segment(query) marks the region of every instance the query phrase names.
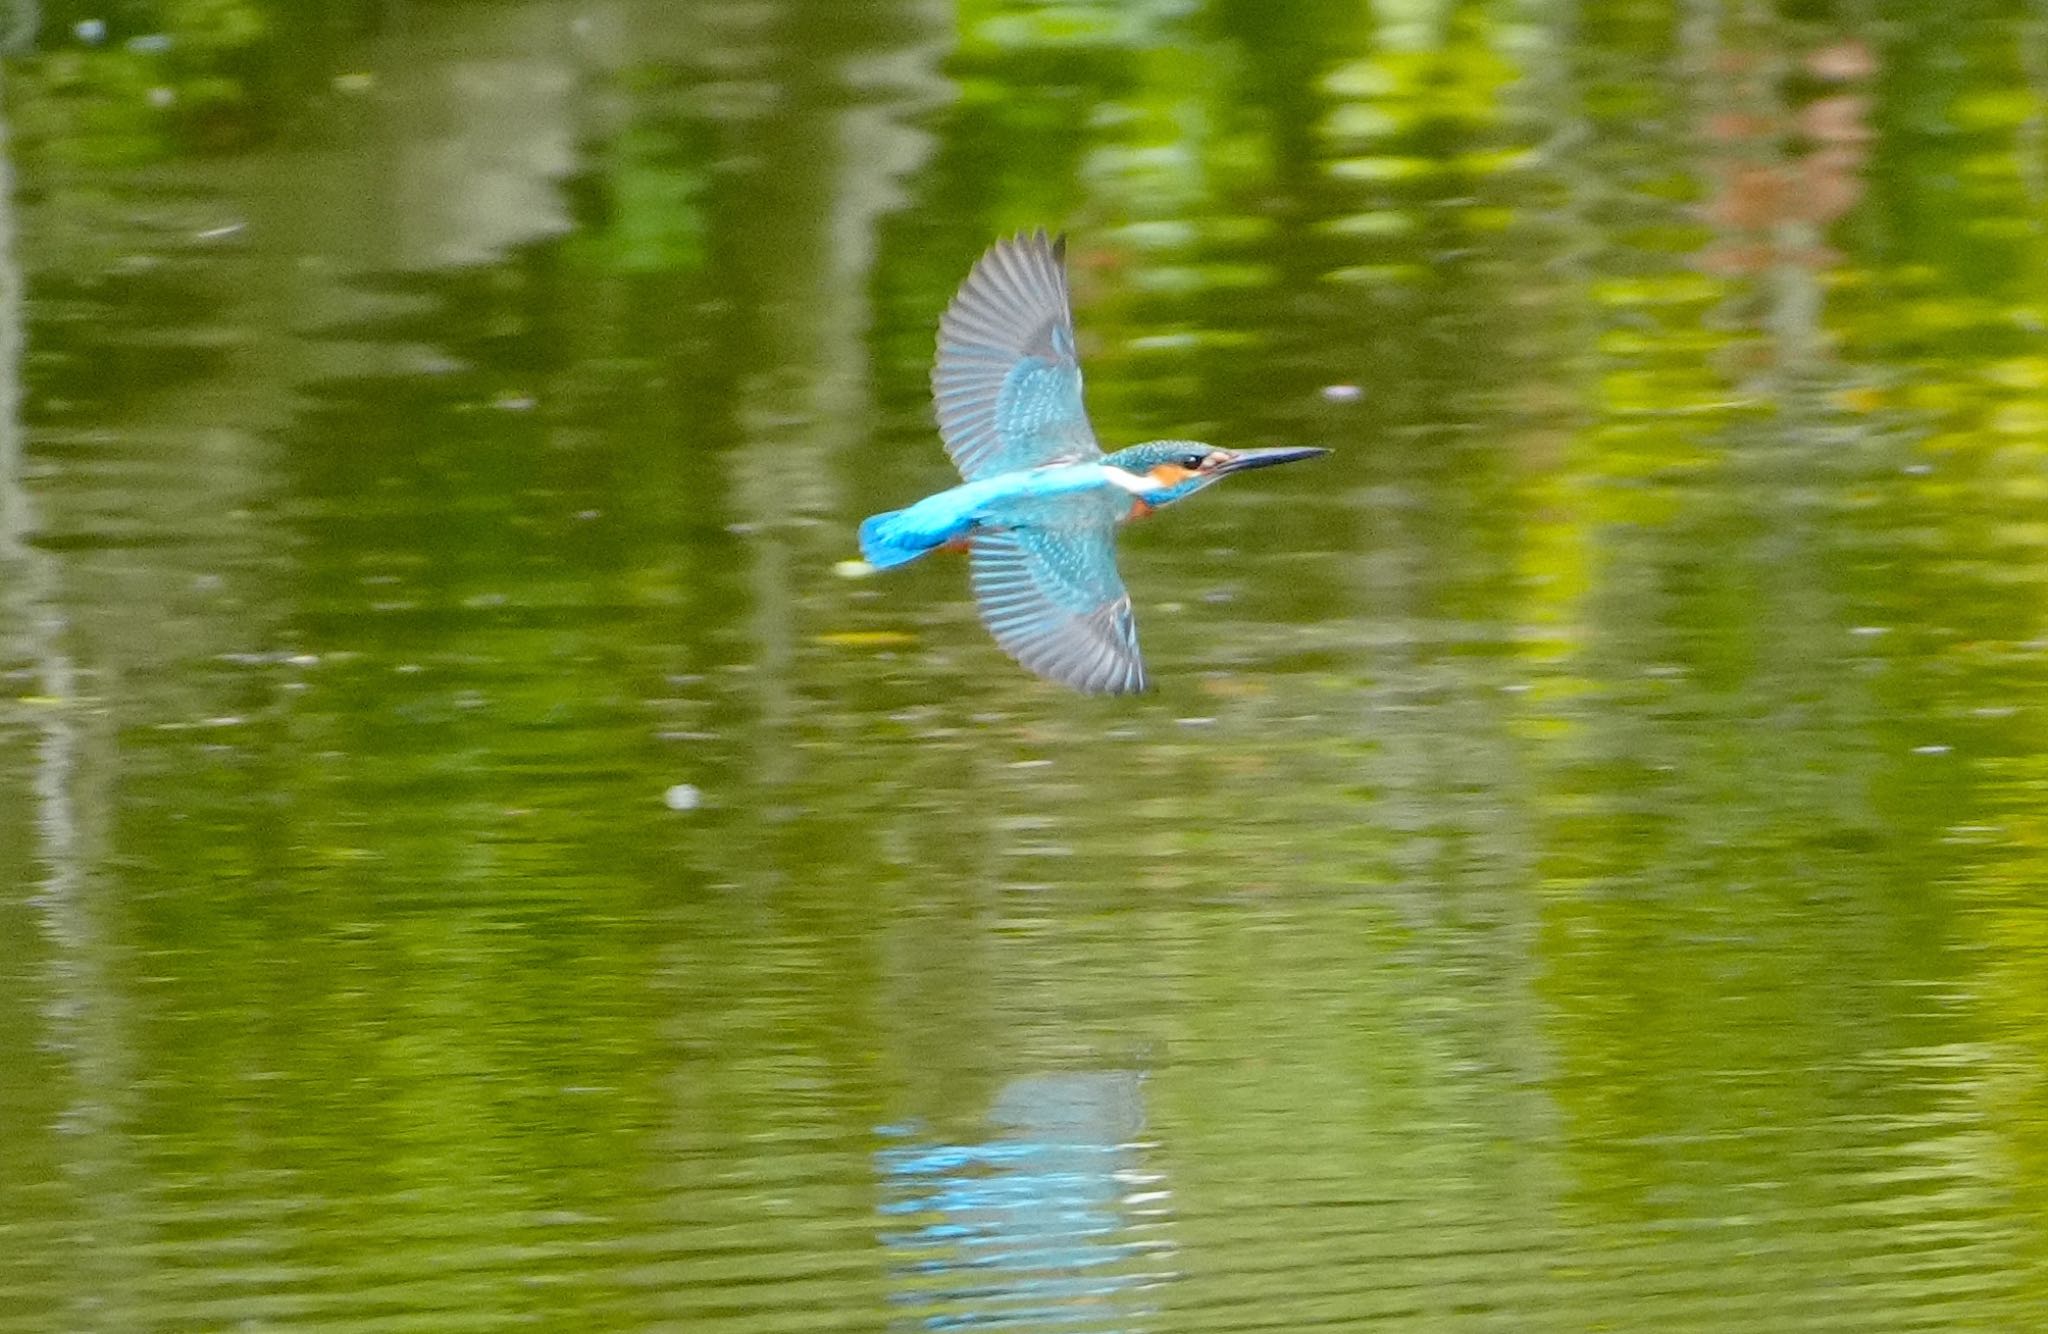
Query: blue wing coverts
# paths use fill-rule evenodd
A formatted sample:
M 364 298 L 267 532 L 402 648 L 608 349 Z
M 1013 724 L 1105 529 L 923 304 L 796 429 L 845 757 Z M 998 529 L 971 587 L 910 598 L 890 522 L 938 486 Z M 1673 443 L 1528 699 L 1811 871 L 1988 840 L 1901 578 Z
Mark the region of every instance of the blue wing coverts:
M 967 480 L 1051 463 L 1094 461 L 1102 456 L 1085 413 L 1064 266 L 1064 238 L 1052 239 L 1042 229 L 997 243 L 980 258 L 941 318 L 932 385 L 939 427 L 947 452 Z
M 1115 515 L 1122 499 L 1105 497 L 1058 504 L 1042 502 L 1017 515 L 1016 526 L 978 533 L 970 539 L 971 583 L 984 624 L 1003 650 L 1035 674 L 1087 693 L 1108 694 L 1140 691 L 1146 684 L 1130 600 L 1115 565 Z

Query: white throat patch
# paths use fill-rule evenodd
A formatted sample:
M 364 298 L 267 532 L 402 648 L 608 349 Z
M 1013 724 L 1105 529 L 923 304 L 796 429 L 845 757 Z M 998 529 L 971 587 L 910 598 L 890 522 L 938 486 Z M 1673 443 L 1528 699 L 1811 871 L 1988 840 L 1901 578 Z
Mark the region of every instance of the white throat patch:
M 1113 485 L 1135 496 L 1144 496 L 1162 489 L 1166 485 L 1154 477 L 1134 475 L 1116 466 L 1101 465 L 1106 479 Z

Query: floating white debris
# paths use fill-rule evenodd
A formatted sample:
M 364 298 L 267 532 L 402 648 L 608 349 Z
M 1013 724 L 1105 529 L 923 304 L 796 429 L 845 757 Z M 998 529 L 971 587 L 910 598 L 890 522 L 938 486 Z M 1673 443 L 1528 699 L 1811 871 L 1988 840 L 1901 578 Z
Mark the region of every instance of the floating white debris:
M 1320 396 L 1326 401 L 1336 403 L 1347 403 L 1357 401 L 1363 397 L 1363 390 L 1359 385 L 1341 383 L 1323 386 Z
M 697 810 L 702 805 L 702 793 L 694 784 L 680 783 L 669 787 L 663 794 L 663 803 L 669 810 L 681 812 Z
M 1950 753 L 1951 747 L 1945 744 L 1928 744 L 1914 747 L 1913 753 L 1919 755 L 1944 755 Z
M 876 573 L 876 569 L 865 560 L 857 559 L 846 559 L 835 563 L 832 568 L 836 576 L 846 579 L 859 579 L 868 577 Z

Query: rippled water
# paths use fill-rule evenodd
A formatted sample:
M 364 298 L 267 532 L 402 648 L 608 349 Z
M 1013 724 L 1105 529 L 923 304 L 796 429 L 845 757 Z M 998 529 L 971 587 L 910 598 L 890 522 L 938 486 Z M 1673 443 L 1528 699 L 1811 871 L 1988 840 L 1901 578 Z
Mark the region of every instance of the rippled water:
M 1771 7 L 969 0 L 713 3 L 136 4 L 102 17 L 53 1 L 8 65 L 0 544 L 0 1330 L 1426 1330 L 2020 1330 L 2048 1327 L 2048 524 L 2048 30 L 2038 6 Z M 924 391 L 934 318 L 982 245 L 1038 222 L 1069 230 L 1093 412 L 1103 437 L 1328 444 L 1331 459 L 1239 480 L 1127 534 L 1123 559 L 1158 691 L 1135 701 L 1076 699 L 1019 673 L 978 630 L 957 563 L 842 579 L 856 520 L 948 483 Z

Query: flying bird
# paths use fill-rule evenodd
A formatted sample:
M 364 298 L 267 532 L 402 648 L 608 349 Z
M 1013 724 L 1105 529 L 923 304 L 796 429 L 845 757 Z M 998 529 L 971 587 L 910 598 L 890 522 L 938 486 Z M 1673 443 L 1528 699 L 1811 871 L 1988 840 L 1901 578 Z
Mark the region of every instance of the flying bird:
M 862 557 L 877 570 L 902 565 L 938 548 L 967 550 L 971 585 L 983 623 L 1005 653 L 1039 676 L 1089 694 L 1135 693 L 1147 685 L 1130 599 L 1115 564 L 1115 534 L 1121 524 L 1178 501 L 1233 473 L 1325 455 L 1321 448 L 1222 449 L 1195 441 L 1162 439 L 1104 454 L 1086 416 L 1064 265 L 1065 240 L 1038 230 L 997 242 L 977 261 L 941 319 L 931 380 L 940 435 L 964 482 L 903 509 L 873 515 L 858 527 Z

